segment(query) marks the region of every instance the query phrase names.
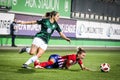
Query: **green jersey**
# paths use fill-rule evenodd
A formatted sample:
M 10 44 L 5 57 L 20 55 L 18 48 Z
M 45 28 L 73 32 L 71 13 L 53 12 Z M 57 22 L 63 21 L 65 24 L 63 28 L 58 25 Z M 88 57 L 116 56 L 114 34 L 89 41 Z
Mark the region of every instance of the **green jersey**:
M 49 19 L 43 19 L 41 20 L 37 20 L 37 24 L 41 24 L 41 31 L 36 34 L 35 37 L 38 37 L 42 39 L 48 44 L 48 42 L 51 36 L 54 31 L 54 30 L 58 30 L 56 31 L 60 33 L 61 31 L 61 30 L 58 24 L 56 23 L 58 22 L 51 23 Z

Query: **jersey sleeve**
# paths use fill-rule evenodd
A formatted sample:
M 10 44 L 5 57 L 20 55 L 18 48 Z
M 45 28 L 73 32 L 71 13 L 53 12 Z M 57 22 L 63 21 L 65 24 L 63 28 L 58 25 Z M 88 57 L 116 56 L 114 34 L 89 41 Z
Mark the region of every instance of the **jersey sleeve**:
M 36 21 L 38 25 L 39 24 L 46 24 L 47 19 L 40 19 Z
M 79 60 L 78 63 L 79 65 L 83 64 L 82 60 Z
M 37 24 L 41 24 L 42 22 L 41 18 L 40 20 L 35 21 L 37 22 Z
M 67 55 L 67 60 L 66 65 L 69 66 L 71 65 L 71 61 L 70 63 L 71 60 L 73 64 L 75 57 L 74 55 Z
M 59 31 L 59 34 L 62 30 L 61 31 L 60 27 L 56 21 L 56 24 L 57 28 L 56 29 L 58 33 Z
M 66 60 L 63 62 L 65 62 L 64 66 L 70 66 L 69 59 L 70 61 L 70 56 L 68 55 L 64 55 L 66 56 L 62 56 L 61 55 L 62 59 Z

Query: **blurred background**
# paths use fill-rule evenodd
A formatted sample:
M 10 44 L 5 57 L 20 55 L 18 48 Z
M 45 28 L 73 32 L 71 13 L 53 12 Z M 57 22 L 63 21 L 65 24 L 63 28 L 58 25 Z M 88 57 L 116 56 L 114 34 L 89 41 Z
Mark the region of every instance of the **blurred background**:
M 15 17 L 18 21 L 30 21 L 35 20 L 42 19 L 46 12 L 52 11 L 54 10 L 59 12 L 60 14 L 60 19 L 58 22 L 63 32 L 66 36 L 71 38 L 71 44 L 60 38 L 57 32 L 55 31 L 49 43 L 48 48 L 49 49 L 54 49 L 60 48 L 67 49 L 73 49 L 75 47 L 79 46 L 92 49 L 92 48 L 101 49 L 108 49 L 106 48 L 115 49 L 120 49 L 120 0 L 0 0 L 0 48 L 8 47 L 11 46 L 10 26 Z M 41 30 L 41 26 L 39 25 L 24 25 L 19 24 L 15 25 L 16 29 L 15 33 L 17 36 L 15 42 L 18 47 L 25 46 L 30 46 L 32 42 L 32 40 L 35 34 Z

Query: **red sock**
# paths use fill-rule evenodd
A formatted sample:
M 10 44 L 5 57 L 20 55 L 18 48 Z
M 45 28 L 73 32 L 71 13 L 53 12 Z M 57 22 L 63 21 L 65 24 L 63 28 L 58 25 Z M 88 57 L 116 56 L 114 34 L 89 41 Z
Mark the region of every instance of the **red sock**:
M 44 67 L 54 64 L 52 61 L 47 61 L 49 62 L 45 62 L 39 63 L 39 66 Z

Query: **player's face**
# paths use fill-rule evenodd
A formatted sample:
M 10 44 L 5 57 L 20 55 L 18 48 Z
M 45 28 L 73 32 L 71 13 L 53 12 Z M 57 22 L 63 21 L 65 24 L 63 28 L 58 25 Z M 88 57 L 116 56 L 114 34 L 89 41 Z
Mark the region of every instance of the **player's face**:
M 78 57 L 80 59 L 84 59 L 86 55 L 86 53 L 81 53 L 83 54 L 79 54 Z
M 16 23 L 16 18 L 14 20 Z
M 59 13 L 58 13 L 54 16 L 54 20 L 57 22 L 59 19 Z

